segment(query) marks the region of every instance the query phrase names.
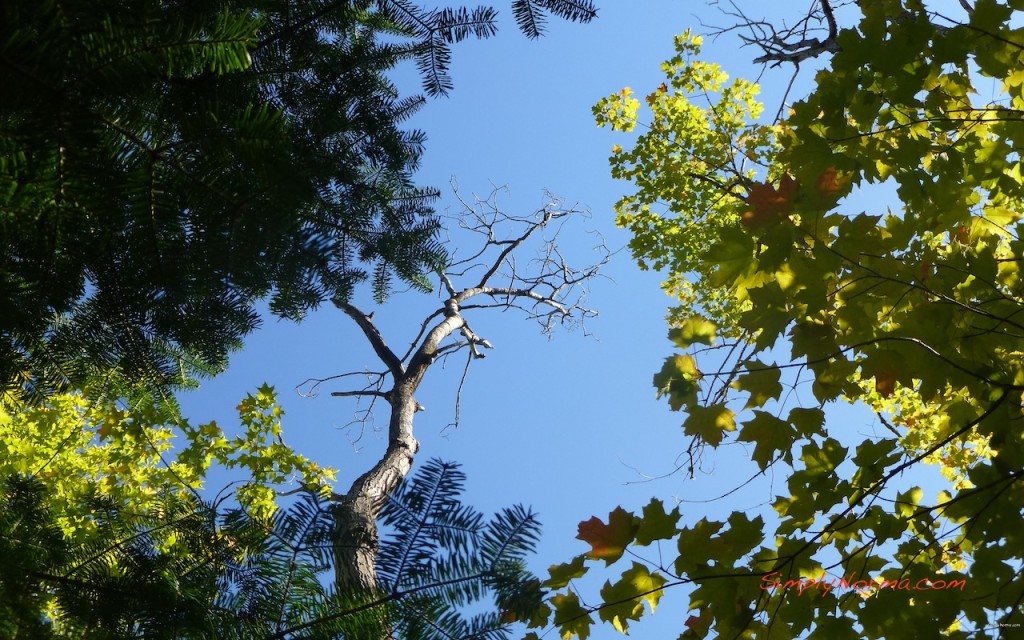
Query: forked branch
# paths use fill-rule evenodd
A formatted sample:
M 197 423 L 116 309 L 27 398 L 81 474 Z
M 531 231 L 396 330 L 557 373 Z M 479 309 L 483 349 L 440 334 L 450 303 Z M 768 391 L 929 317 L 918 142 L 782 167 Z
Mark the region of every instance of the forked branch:
M 469 355 L 456 398 L 456 427 L 460 417 L 461 388 L 470 363 L 485 356 L 484 351 L 495 347 L 470 324 L 466 316 L 484 309 L 521 310 L 527 317 L 537 321 L 546 335 L 559 325 L 585 327 L 585 321 L 597 313 L 586 305 L 590 284 L 612 255 L 598 237 L 596 261 L 577 268 L 557 242 L 566 227 L 587 213 L 575 207 L 563 207 L 562 201 L 546 193 L 546 204 L 528 215 L 510 215 L 500 209 L 497 199 L 502 190 L 494 189 L 487 198 L 468 200 L 456 194 L 463 210 L 455 218 L 449 242 L 458 246 L 450 252 L 449 266 L 438 273 L 442 298 L 440 306 L 426 313 L 408 350 L 401 357 L 390 348 L 370 315 L 346 300 L 336 300 L 334 304 L 356 323 L 387 371 L 368 376 L 365 387 L 334 391 L 331 396 L 382 399 L 390 406 L 387 449 L 371 469 L 354 481 L 347 492 L 332 495 L 336 505 L 335 553 L 338 588 L 377 588 L 375 564 L 377 539 L 376 520 L 382 506 L 410 471 L 419 445 L 413 434 L 414 415 L 423 409 L 414 396 L 431 365 L 458 351 L 467 350 Z M 313 389 L 327 380 L 367 374 L 363 372 L 316 380 Z
M 737 22 L 731 27 L 715 27 L 711 35 L 715 36 L 730 32 L 736 32 L 745 45 L 752 45 L 761 49 L 762 54 L 754 59 L 754 63 L 767 64 L 774 67 L 790 62 L 798 67 L 802 61 L 828 53 L 836 53 L 839 49 L 837 38 L 839 29 L 836 17 L 836 10 L 854 3 L 848 1 L 826 0 L 816 0 L 802 17 L 792 24 L 776 24 L 764 19 L 754 19 L 730 2 L 731 9 L 723 12 Z

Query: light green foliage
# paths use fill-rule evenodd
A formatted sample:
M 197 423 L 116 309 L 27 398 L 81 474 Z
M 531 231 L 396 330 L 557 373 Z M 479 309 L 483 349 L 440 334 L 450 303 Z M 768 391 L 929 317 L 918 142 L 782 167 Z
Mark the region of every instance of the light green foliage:
M 677 55 L 662 65 L 667 81 L 644 98 L 650 117 L 632 149 L 624 150 L 616 144 L 610 159 L 613 177 L 633 182 L 638 189 L 616 203 L 617 223 L 631 231 L 630 249 L 642 267 L 667 271 L 666 291 L 683 302 L 677 314 L 698 304 L 725 329 L 731 328 L 720 321 L 735 316 L 738 307 L 733 299 L 709 286 L 710 266 L 695 257 L 718 238 L 722 229 L 735 223 L 742 213 L 744 185 L 766 169 L 774 157 L 776 128 L 755 123 L 763 107 L 757 100 L 758 86 L 741 79 L 731 80 L 718 66 L 693 59 L 699 54 L 702 39 L 688 31 L 675 39 Z M 601 100 L 593 109 L 599 125 L 625 132 L 633 131 L 639 123 L 641 105 L 628 88 Z
M 46 404 L 9 411 L 0 410 L 0 478 L 18 474 L 38 478 L 51 493 L 50 506 L 67 537 L 84 541 L 94 529 L 88 501 L 97 498 L 107 498 L 120 507 L 141 511 L 156 507 L 168 494 L 187 493 L 202 488 L 206 475 L 213 464 L 243 472 L 243 482 L 236 492 L 240 502 L 256 515 L 270 516 L 275 508 L 273 487 L 295 479 L 312 488 L 325 487 L 334 476 L 334 470 L 325 469 L 288 447 L 281 439 L 281 410 L 272 387 L 264 385 L 254 395 L 250 394 L 237 406 L 244 432 L 229 438 L 215 422 L 194 426 L 182 419 L 176 426 L 165 423 L 158 409 L 145 404 L 126 409 L 109 402 L 93 402 L 78 394 L 54 395 Z M 174 446 L 178 434 L 184 435 L 185 447 L 177 451 Z
M 698 43 L 688 36 L 678 40 L 680 56 L 666 64 L 668 82 L 650 95 L 651 123 L 632 150 L 616 149 L 611 160 L 614 175 L 632 181 L 638 191 L 619 202 L 619 222 L 634 234 L 632 249 L 642 265 L 667 270 L 666 289 L 684 303 L 674 316 L 672 339 L 682 349 L 712 344 L 668 359 L 654 384 L 674 409 L 688 413 L 682 427 L 697 447 L 744 442 L 756 467 L 783 479 L 767 521 L 737 511 L 727 521 L 675 526 L 678 554 L 645 565 L 659 591 L 688 584 L 692 614 L 682 638 L 1013 638 L 1015 625 L 1024 625 L 1024 526 L 1024 429 L 1024 284 L 1019 276 L 1024 257 L 1024 187 L 1019 150 L 1024 147 L 1024 34 L 1020 4 L 978 0 L 970 14 L 932 14 L 913 1 L 860 2 L 863 17 L 837 34 L 838 52 L 782 126 L 771 128 L 748 124 L 759 112 L 748 84 L 726 94 L 723 74 L 711 65 L 690 61 Z M 643 613 L 644 589 L 626 597 L 637 568 L 626 566 L 602 593 L 604 601 L 573 615 L 586 616 L 612 609 L 617 628 Z M 879 414 L 878 434 L 825 420 L 827 404 L 864 401 Z M 627 132 L 636 126 L 639 103 L 622 94 L 598 104 L 599 122 Z M 954 489 L 934 496 L 904 479 L 907 469 L 926 462 L 941 463 Z M 555 606 L 550 622 L 568 638 L 581 631 L 568 606 Z M 881 182 L 894 186 L 896 199 L 882 203 L 870 189 Z M 691 93 L 717 95 L 712 110 L 692 106 Z M 632 515 L 637 529 L 664 517 L 646 512 Z M 743 159 L 750 148 L 759 167 L 755 172 Z M 571 581 L 553 602 L 577 588 Z M 718 327 L 700 330 L 706 317 Z M 787 353 L 791 361 L 766 365 Z M 700 339 L 717 333 L 725 342 Z

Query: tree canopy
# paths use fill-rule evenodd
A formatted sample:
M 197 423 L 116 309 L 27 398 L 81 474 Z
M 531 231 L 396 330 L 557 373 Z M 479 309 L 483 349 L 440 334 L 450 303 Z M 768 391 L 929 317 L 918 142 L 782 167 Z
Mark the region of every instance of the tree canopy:
M 490 520 L 459 502 L 463 478 L 455 465 L 431 461 L 403 485 L 410 463 L 373 497 L 369 517 L 385 529 L 369 551 L 374 588 L 328 579 L 339 558 L 365 542 L 345 535 L 338 497 L 327 487 L 334 474 L 286 446 L 274 390 L 265 385 L 238 404 L 241 427 L 231 436 L 214 422 L 197 425 L 164 410 L 174 390 L 225 367 L 227 355 L 257 323 L 256 303 L 266 299 L 273 314 L 296 319 L 326 300 L 348 311 L 353 288 L 367 280 L 378 302 L 387 296 L 395 278 L 424 291 L 451 261 L 435 237 L 440 225 L 430 206 L 437 193 L 412 184 L 426 136 L 400 127 L 425 99 L 401 97 L 387 75 L 401 61 L 415 62 L 431 97 L 450 92 L 450 44 L 495 34 L 494 9 L 429 8 L 402 0 L 210 3 L 141 1 L 124 4 L 13 2 L 0 7 L 0 232 L 0 304 L 11 311 L 0 320 L 0 501 L 0 547 L 12 561 L 0 573 L 0 629 L 17 637 L 419 637 L 507 637 L 508 625 L 538 606 L 539 584 L 523 567 L 540 528 L 534 515 L 522 507 L 507 508 Z M 568 316 L 567 291 L 534 292 L 552 279 L 577 277 L 551 256 L 534 283 L 513 279 L 514 292 L 484 286 L 511 252 L 506 245 L 473 295 L 537 298 Z M 597 15 L 590 0 L 514 0 L 513 14 L 526 37 L 542 36 L 548 15 L 585 23 Z M 412 394 L 436 353 L 416 353 L 414 376 L 399 362 L 392 373 L 406 388 L 402 411 L 418 407 Z M 429 347 L 453 352 L 478 342 L 440 345 L 453 331 L 474 336 L 456 308 L 428 338 Z M 245 478 L 212 499 L 199 492 L 212 466 L 241 471 Z M 282 484 L 299 482 L 302 499 L 282 500 Z M 355 312 L 364 331 L 373 316 Z
M 554 624 L 564 637 L 587 637 L 596 617 L 622 630 L 656 606 L 669 587 L 688 589 L 690 612 L 682 638 L 829 638 L 1016 637 L 1007 629 L 1023 623 L 1024 582 L 1022 393 L 1024 389 L 1024 288 L 1022 284 L 1024 192 L 1020 152 L 1024 136 L 1024 32 L 1019 25 L 1024 4 L 980 0 L 948 13 L 911 1 L 882 0 L 846 7 L 859 14 L 843 25 L 831 2 L 819 2 L 814 15 L 824 26 L 820 39 L 776 32 L 760 39 L 767 63 L 800 62 L 816 55 L 830 55 L 827 67 L 815 74 L 812 91 L 775 122 L 761 123 L 756 87 L 699 58 L 701 39 L 688 33 L 676 39 L 678 55 L 664 64 L 665 82 L 638 101 L 627 88 L 595 106 L 598 123 L 627 133 L 642 123 L 643 133 L 612 150 L 612 173 L 636 185 L 618 204 L 619 224 L 633 232 L 631 249 L 642 265 L 667 270 L 666 289 L 683 303 L 670 314 L 670 338 L 679 350 L 653 378 L 657 393 L 682 412 L 692 468 L 706 449 L 739 442 L 750 454 L 754 471 L 788 478 L 768 513 L 735 512 L 724 521 L 697 519 L 655 500 L 637 514 L 622 508 L 580 524 L 579 535 L 590 551 L 552 569 L 546 586 L 556 591 L 534 624 Z M 836 402 L 864 403 L 877 413 L 877 432 L 867 437 L 825 417 Z M 935 496 L 904 480 L 904 471 L 928 463 L 941 465 L 952 485 Z M 633 560 L 588 603 L 580 588 L 592 563 L 614 564 L 627 556 Z
M 423 102 L 421 97 L 401 98 L 386 73 L 403 60 L 416 60 L 428 94 L 444 94 L 453 87 L 447 72 L 451 43 L 495 33 L 495 13 L 491 8 L 428 10 L 406 0 L 243 3 L 139 0 L 128 3 L 25 1 L 6 2 L 0 10 L 0 273 L 0 383 L 5 394 L 35 398 L 91 383 L 115 397 L 135 388 L 166 390 L 224 368 L 228 352 L 258 323 L 254 303 L 267 298 L 274 314 L 296 319 L 326 299 L 347 299 L 356 283 L 369 279 L 378 299 L 386 296 L 393 276 L 426 289 L 424 277 L 445 261 L 435 238 L 438 225 L 430 206 L 437 192 L 415 186 L 412 179 L 426 136 L 400 127 Z M 539 36 L 546 13 L 584 22 L 597 14 L 590 2 L 516 0 L 513 8 L 526 35 Z
M 521 507 L 508 508 L 488 520 L 460 500 L 464 477 L 456 466 L 433 460 L 424 465 L 409 484 L 388 501 L 383 517 L 393 534 L 383 539 L 380 564 L 387 591 L 367 592 L 332 585 L 324 576 L 331 569 L 334 523 L 330 505 L 315 493 L 307 493 L 270 517 L 246 509 L 200 500 L 171 483 L 157 485 L 149 503 L 123 506 L 111 498 L 93 494 L 68 502 L 39 478 L 11 474 L 0 481 L 0 547 L 5 559 L 0 569 L 0 630 L 10 638 L 345 638 L 387 637 L 392 633 L 419 638 L 508 638 L 508 622 L 537 607 L 540 583 L 523 568 L 522 556 L 531 550 L 539 530 L 535 516 Z M 63 534 L 68 508 L 87 508 L 92 536 L 72 539 Z

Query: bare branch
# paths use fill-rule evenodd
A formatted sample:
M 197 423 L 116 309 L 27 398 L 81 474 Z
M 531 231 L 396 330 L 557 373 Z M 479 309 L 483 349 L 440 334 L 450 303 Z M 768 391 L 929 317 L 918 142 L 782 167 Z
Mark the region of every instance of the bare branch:
M 442 287 L 441 307 L 426 313 L 408 350 L 400 359 L 388 346 L 371 317 L 347 301 L 336 300 L 335 305 L 355 321 L 388 371 L 348 373 L 303 383 L 314 382 L 307 395 L 313 395 L 323 382 L 355 375 L 367 376 L 366 387 L 331 392 L 332 397 L 370 398 L 371 408 L 379 398 L 386 401 L 390 410 L 387 447 L 378 460 L 343 493 L 331 494 L 336 504 L 336 537 L 352 542 L 335 547 L 338 586 L 375 587 L 376 519 L 381 507 L 411 469 L 419 444 L 413 433 L 414 414 L 424 409 L 414 397 L 426 373 L 434 363 L 462 350 L 468 351 L 455 400 L 455 427 L 461 423 L 461 397 L 471 362 L 484 358 L 493 345 L 468 322 L 467 313 L 480 320 L 484 309 L 518 310 L 540 323 L 543 333 L 550 333 L 556 325 L 581 326 L 597 313 L 586 305 L 589 284 L 613 255 L 599 238 L 596 263 L 580 268 L 574 265 L 558 243 L 559 234 L 567 222 L 586 216 L 586 212 L 574 207 L 563 208 L 561 200 L 545 193 L 546 204 L 528 215 L 508 215 L 498 206 L 497 195 L 503 190 L 495 188 L 487 198 L 467 200 L 455 193 L 463 208 L 450 232 L 467 257 L 461 258 L 453 249 L 448 266 L 438 273 Z
M 353 376 L 365 376 L 369 382 L 366 388 L 373 386 L 380 388 L 389 372 L 359 371 L 361 372 L 351 372 L 329 376 L 324 378 L 309 378 L 296 386 L 295 390 L 301 396 L 308 398 L 316 398 L 319 394 L 319 387 L 323 384 L 327 382 Z M 306 385 L 311 385 L 304 391 L 303 389 Z
M 420 330 L 412 341 L 409 348 L 401 358 L 402 362 L 407 362 L 410 356 L 417 347 L 424 335 L 425 335 L 432 320 L 443 315 L 444 310 L 443 308 L 433 312 L 426 317 L 421 324 Z M 455 295 L 454 289 L 452 290 L 451 295 Z
M 402 363 L 386 344 L 382 336 L 369 315 L 364 313 L 349 302 L 342 300 L 335 300 L 334 303 L 355 321 L 363 331 L 375 352 L 396 379 L 402 376 L 405 372 Z
M 388 395 L 383 392 L 375 390 L 360 390 L 356 391 L 337 391 L 330 394 L 333 397 L 365 397 L 369 396 L 387 399 Z
M 755 63 L 768 64 L 773 67 L 786 63 L 791 63 L 798 67 L 802 61 L 840 50 L 837 39 L 839 29 L 835 15 L 836 9 L 853 4 L 849 1 L 815 0 L 804 16 L 789 26 L 783 21 L 779 26 L 767 20 L 757 20 L 750 17 L 731 2 L 732 10 L 723 10 L 724 14 L 738 21 L 731 27 L 714 27 L 711 36 L 716 37 L 725 33 L 737 31 L 745 46 L 752 45 L 761 49 L 762 54 L 754 59 Z

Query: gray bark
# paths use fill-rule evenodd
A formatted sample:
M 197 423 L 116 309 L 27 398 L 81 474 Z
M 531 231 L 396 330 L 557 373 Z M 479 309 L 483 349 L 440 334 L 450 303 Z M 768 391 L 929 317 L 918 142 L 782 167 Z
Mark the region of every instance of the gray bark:
M 461 315 L 456 311 L 437 324 L 427 335 L 410 358 L 408 367 L 392 352 L 365 313 L 348 303 L 341 302 L 337 305 L 356 321 L 381 359 L 388 367 L 395 382 L 391 390 L 383 394 L 390 407 L 387 448 L 378 462 L 354 482 L 346 494 L 335 496 L 335 558 L 336 583 L 339 588 L 379 590 L 376 572 L 376 560 L 379 543 L 376 520 L 387 499 L 406 477 L 411 469 L 420 445 L 413 435 L 414 417 L 420 406 L 414 395 L 421 383 L 442 341 L 466 324 Z
M 386 343 L 370 316 L 345 300 L 334 301 L 360 328 L 387 372 L 368 372 L 374 381 L 361 390 L 336 392 L 331 395 L 383 399 L 389 404 L 388 443 L 385 451 L 373 467 L 356 480 L 345 494 L 333 494 L 335 521 L 334 542 L 336 585 L 341 590 L 380 592 L 376 567 L 379 545 L 377 522 L 381 509 L 411 470 L 419 446 L 413 431 L 415 414 L 423 408 L 414 397 L 433 361 L 462 349 L 468 350 L 469 361 L 484 357 L 479 349 L 493 346 L 471 329 L 463 314 L 463 308 L 519 309 L 538 322 L 546 333 L 555 323 L 579 324 L 596 314 L 584 306 L 587 282 L 596 275 L 611 254 L 602 246 L 603 260 L 581 271 L 567 265 L 551 239 L 543 241 L 541 257 L 528 262 L 530 273 L 519 273 L 513 253 L 551 222 L 579 212 L 558 210 L 556 200 L 533 216 L 518 218 L 501 213 L 491 199 L 477 202 L 482 208 L 477 212 L 467 203 L 468 214 L 461 227 L 482 237 L 482 248 L 469 258 L 450 265 L 450 271 L 439 274 L 447 298 L 442 307 L 425 318 L 410 350 L 400 358 Z M 452 277 L 469 278 L 478 267 L 482 273 L 466 288 L 458 291 Z M 517 224 L 522 232 L 502 240 L 497 228 Z M 386 379 L 391 381 L 391 389 L 385 390 Z M 491 280 L 501 280 L 498 287 Z

